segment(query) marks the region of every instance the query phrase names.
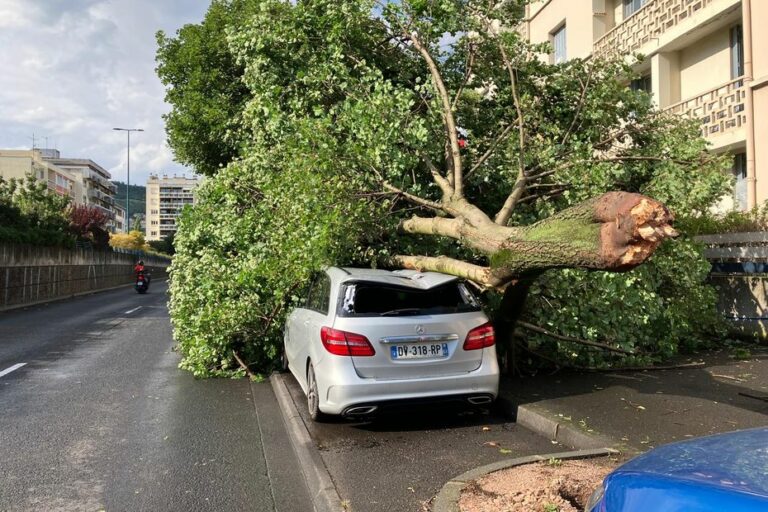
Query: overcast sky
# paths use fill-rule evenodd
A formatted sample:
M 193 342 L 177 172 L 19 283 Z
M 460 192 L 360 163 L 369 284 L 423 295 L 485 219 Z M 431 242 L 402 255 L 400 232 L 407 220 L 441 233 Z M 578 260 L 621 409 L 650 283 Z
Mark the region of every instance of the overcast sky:
M 155 74 L 155 34 L 158 29 L 173 34 L 183 24 L 200 22 L 210 0 L 0 0 L 0 149 L 31 148 L 33 132 L 40 147 L 54 147 L 59 149 L 63 157 L 90 158 L 111 172 L 114 180 L 126 181 L 126 133 L 113 131 L 113 127 L 144 128 L 145 132 L 131 135 L 131 183 L 143 185 L 149 173 L 181 173 L 189 170 L 175 162 L 167 145 L 161 115 L 169 109 L 164 102 L 163 88 Z

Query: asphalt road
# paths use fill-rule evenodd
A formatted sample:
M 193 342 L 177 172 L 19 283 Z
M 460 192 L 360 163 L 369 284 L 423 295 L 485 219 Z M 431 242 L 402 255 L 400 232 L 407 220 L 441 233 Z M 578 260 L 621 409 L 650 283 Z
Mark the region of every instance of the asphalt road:
M 379 418 L 374 422 L 354 423 L 340 419 L 325 423 L 315 423 L 309 419 L 305 397 L 295 379 L 291 376 L 285 379 L 292 397 L 328 469 L 341 497 L 352 512 L 423 512 L 431 509 L 431 501 L 443 485 L 452 478 L 473 468 L 508 458 L 563 451 L 564 447 L 541 437 L 511 422 L 498 411 L 479 412 L 430 408 L 411 409 Z
M 117 511 L 207 511 L 237 510 L 303 512 L 312 507 L 269 383 L 252 384 L 245 380 L 197 380 L 177 368 L 179 357 L 173 352 L 165 283 L 156 282 L 148 295 L 138 295 L 129 287 L 13 312 L 0 313 L 0 510 Z

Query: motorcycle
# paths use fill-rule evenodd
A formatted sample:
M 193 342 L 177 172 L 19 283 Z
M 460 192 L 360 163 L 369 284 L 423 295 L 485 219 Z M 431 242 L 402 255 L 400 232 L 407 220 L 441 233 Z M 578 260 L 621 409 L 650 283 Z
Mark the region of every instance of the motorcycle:
M 135 290 L 140 294 L 146 293 L 149 287 L 149 276 L 144 274 L 143 272 L 139 272 L 136 278 L 136 282 L 134 286 Z

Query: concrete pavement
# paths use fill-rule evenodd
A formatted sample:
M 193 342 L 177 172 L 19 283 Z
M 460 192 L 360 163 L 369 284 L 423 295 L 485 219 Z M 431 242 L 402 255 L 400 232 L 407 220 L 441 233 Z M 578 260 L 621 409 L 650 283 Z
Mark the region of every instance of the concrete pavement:
M 172 350 L 171 332 L 166 307 L 166 284 L 155 281 L 148 295 L 138 295 L 130 287 L 0 315 L 0 510 L 145 510 L 150 511 L 197 510 L 311 511 L 308 493 L 284 430 L 278 408 L 268 383 L 251 384 L 246 380 L 196 380 L 176 367 L 180 358 Z
M 658 445 L 710 434 L 768 425 L 768 348 L 753 346 L 751 355 L 743 359 L 733 358 L 727 350 L 703 353 L 691 358 L 681 358 L 678 363 L 703 362 L 699 368 L 601 373 L 577 372 L 562 372 L 556 375 L 519 379 L 503 379 L 500 391 L 502 398 L 520 406 L 525 413 L 527 426 L 540 429 L 539 434 L 565 441 L 564 432 L 573 431 L 579 434 L 570 438 L 583 440 L 585 436 L 600 439 L 595 443 L 572 443 L 576 449 L 607 445 L 630 451 L 644 451 Z

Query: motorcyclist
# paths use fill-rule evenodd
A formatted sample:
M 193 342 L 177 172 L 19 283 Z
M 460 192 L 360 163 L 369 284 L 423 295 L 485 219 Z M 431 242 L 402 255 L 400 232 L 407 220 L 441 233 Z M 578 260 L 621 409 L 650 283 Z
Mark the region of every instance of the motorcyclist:
M 143 275 L 147 285 L 147 287 L 149 286 L 151 277 L 144 264 L 143 260 L 139 260 L 135 266 L 134 271 L 138 279 L 138 275 Z

